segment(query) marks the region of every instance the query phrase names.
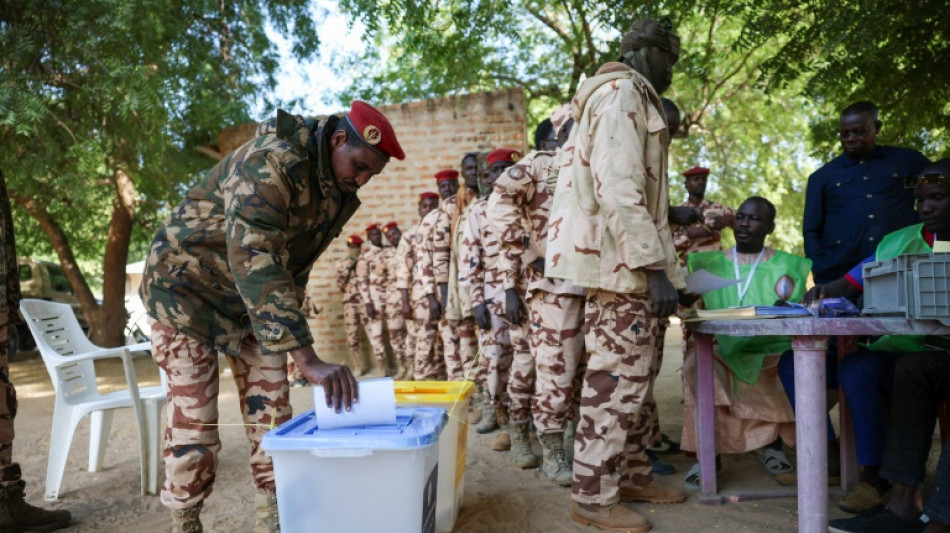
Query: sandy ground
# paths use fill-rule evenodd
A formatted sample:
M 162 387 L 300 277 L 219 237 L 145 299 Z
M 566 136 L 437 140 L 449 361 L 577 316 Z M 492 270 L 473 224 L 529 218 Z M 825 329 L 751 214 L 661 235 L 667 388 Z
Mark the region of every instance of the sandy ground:
M 49 378 L 39 356 L 34 351 L 10 365 L 12 378 L 17 385 L 20 409 L 16 419 L 17 436 L 14 445 L 14 459 L 21 463 L 27 484 L 27 499 L 33 504 L 69 509 L 74 516 L 73 526 L 62 531 L 131 531 L 146 533 L 170 531 L 170 518 L 156 496 L 140 494 L 137 437 L 131 412 L 125 409 L 116 413 L 104 468 L 97 472 L 86 472 L 88 456 L 88 423 L 80 423 L 71 448 L 59 502 L 49 504 L 42 500 L 54 397 Z M 592 532 L 597 530 L 570 521 L 569 491 L 539 478 L 535 470 L 516 470 L 508 465 L 507 454 L 490 451 L 491 435 L 479 435 L 470 428 L 463 508 L 454 530 L 459 533 L 505 532 L 529 533 Z M 792 491 L 787 497 L 739 502 L 718 506 L 701 505 L 693 496 L 685 504 L 662 506 L 635 504 L 632 508 L 650 517 L 656 531 L 672 532 L 743 531 L 797 531 L 797 504 Z M 247 463 L 249 448 L 240 426 L 221 427 L 222 450 L 214 493 L 205 503 L 202 518 L 206 532 L 249 532 L 253 522 L 253 488 Z M 665 364 L 656 387 L 664 432 L 678 440 L 682 428 L 682 392 L 679 369 L 682 361 L 679 328 L 674 326 L 668 332 Z M 726 457 L 719 487 L 729 490 L 779 489 L 751 455 Z M 222 424 L 240 423 L 234 384 L 227 374 L 222 379 L 220 402 Z M 675 486 L 681 484 L 684 473 L 695 460 L 680 455 L 670 458 L 680 472 L 671 476 L 657 478 L 659 483 Z M 122 380 L 120 364 L 99 365 L 100 383 L 103 388 L 113 387 Z M 137 359 L 137 372 L 143 384 L 157 384 L 159 374 L 149 358 Z M 295 413 L 313 408 L 309 388 L 295 388 L 291 393 Z M 829 517 L 848 516 L 837 510 L 838 489 L 831 489 Z M 336 528 L 312 529 L 337 533 Z

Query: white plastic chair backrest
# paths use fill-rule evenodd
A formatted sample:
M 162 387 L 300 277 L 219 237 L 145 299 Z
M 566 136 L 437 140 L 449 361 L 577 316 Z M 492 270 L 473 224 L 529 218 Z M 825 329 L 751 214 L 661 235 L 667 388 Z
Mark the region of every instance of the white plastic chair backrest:
M 82 401 L 99 395 L 97 390 L 94 364 L 92 360 L 74 361 L 70 356 L 89 352 L 99 349 L 96 345 L 92 344 L 85 335 L 70 305 L 32 299 L 25 299 L 21 301 L 21 312 L 31 331 L 57 393 L 58 397 L 67 403 Z

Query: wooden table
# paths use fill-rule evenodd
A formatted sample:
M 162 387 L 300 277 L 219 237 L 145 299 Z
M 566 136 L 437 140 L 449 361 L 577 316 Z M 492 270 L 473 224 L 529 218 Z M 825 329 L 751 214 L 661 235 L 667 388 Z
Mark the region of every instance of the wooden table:
M 826 533 L 828 528 L 827 446 L 825 357 L 828 339 L 833 336 L 842 337 L 838 346 L 854 345 L 854 336 L 893 334 L 950 335 L 950 327 L 933 320 L 918 321 L 892 317 L 825 318 L 795 318 L 779 319 L 717 320 L 684 321 L 687 329 L 696 333 L 697 361 L 696 413 L 701 484 L 700 501 L 707 503 L 722 503 L 723 499 L 717 492 L 715 469 L 715 424 L 713 335 L 722 334 L 740 336 L 791 335 L 794 353 L 799 530 L 803 533 Z M 842 484 L 847 490 L 857 478 L 846 407 L 842 404 Z

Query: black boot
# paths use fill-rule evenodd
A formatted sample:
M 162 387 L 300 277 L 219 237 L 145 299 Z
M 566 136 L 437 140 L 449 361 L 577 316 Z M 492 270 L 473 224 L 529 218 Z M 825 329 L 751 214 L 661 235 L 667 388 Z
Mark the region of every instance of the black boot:
M 68 510 L 56 510 L 50 511 L 33 506 L 25 502 L 24 497 L 25 482 L 21 480 L 14 484 L 4 487 L 0 487 L 0 531 L 12 533 L 39 532 L 53 531 L 65 527 L 70 523 L 71 515 Z

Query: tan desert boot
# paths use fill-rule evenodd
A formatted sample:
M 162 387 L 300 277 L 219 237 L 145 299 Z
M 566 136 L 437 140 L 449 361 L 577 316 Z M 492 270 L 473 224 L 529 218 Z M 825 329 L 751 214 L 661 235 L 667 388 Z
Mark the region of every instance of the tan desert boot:
M 608 507 L 583 504 L 571 501 L 572 521 L 586 525 L 590 525 L 606 531 L 629 533 L 646 533 L 652 529 L 651 523 L 643 516 L 618 504 Z

